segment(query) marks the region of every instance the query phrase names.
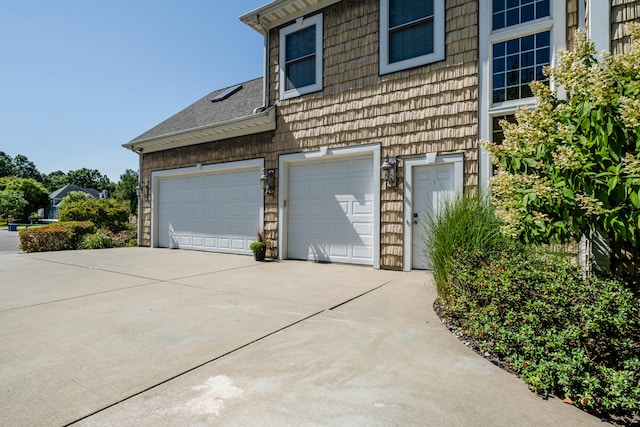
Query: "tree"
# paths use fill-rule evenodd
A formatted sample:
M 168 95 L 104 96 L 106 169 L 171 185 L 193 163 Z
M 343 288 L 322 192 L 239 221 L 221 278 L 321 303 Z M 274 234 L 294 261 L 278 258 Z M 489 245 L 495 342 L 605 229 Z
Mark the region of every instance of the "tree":
M 120 181 L 116 185 L 113 195 L 117 200 L 122 201 L 126 200 L 130 203 L 131 212 L 137 212 L 138 201 L 136 191 L 138 184 L 139 177 L 137 172 L 130 169 L 127 169 L 120 177 Z
M 566 90 L 566 100 L 560 98 L 542 83 L 535 82 L 531 85 L 538 101 L 535 108 L 517 110 L 517 123 L 502 122 L 505 138 L 501 145 L 484 142 L 499 170 L 492 180 L 492 197 L 497 207 L 497 213 L 504 221 L 504 231 L 526 242 L 545 243 L 552 239 L 563 242 L 589 234 L 593 229 L 605 231 L 612 243 L 635 247 L 640 243 L 640 66 L 640 25 L 631 25 L 630 30 L 633 38 L 630 50 L 626 53 L 614 56 L 604 53 L 597 60 L 594 46 L 583 33 L 578 33 L 574 52 L 560 52 L 558 66 L 547 70 L 549 76 Z
M 12 190 L 5 190 L 0 192 L 0 216 L 5 218 L 9 216 L 13 216 L 19 218 L 24 217 L 24 212 L 27 202 L 20 191 Z
M 91 198 L 88 194 L 82 191 L 71 191 L 58 203 L 57 207 L 60 211 L 63 210 L 66 205 L 69 204 L 80 201 L 83 201 Z
M 19 192 L 27 203 L 24 208 L 21 216 L 24 218 L 44 207 L 48 205 L 49 201 L 48 193 L 42 184 L 32 179 L 28 179 L 11 177 L 0 178 L 0 191 L 4 191 L 6 190 Z
M 68 178 L 67 174 L 59 170 L 43 175 L 43 183 L 50 193 L 63 187 L 68 184 Z
M 16 172 L 12 157 L 1 151 L 0 152 L 0 177 L 14 176 Z
M 26 156 L 19 154 L 12 160 L 16 169 L 15 176 L 21 178 L 29 178 L 40 182 L 44 181 L 42 175 L 38 170 L 33 162 L 29 160 Z
M 81 168 L 81 169 L 69 171 L 67 175 L 68 180 L 67 184 L 74 184 L 84 188 L 93 188 L 99 191 L 106 190 L 113 192 L 116 186 L 110 181 L 108 177 L 101 174 L 98 170 L 94 169 Z

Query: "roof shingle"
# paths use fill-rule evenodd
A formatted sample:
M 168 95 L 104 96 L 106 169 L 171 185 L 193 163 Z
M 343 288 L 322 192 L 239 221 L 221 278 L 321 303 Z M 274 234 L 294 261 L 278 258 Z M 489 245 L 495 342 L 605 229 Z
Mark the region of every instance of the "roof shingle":
M 237 84 L 212 92 L 156 126 L 130 141 L 132 143 L 198 128 L 205 126 L 209 126 L 235 119 L 251 116 L 255 109 L 263 106 L 263 79 L 259 78 L 240 84 L 242 88 L 220 101 L 212 102 L 214 97 Z

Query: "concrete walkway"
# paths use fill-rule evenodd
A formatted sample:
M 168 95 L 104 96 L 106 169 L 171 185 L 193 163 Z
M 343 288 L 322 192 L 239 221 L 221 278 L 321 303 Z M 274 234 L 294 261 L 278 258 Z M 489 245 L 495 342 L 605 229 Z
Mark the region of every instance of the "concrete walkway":
M 520 380 L 494 366 L 465 347 L 442 326 L 431 308 L 435 295 L 430 276 L 423 272 L 401 273 L 354 266 L 317 264 L 294 261 L 255 263 L 251 257 L 159 249 L 131 248 L 33 254 L 0 253 L 0 426 L 210 426 L 603 426 L 599 420 L 555 399 L 544 400 L 531 393 Z

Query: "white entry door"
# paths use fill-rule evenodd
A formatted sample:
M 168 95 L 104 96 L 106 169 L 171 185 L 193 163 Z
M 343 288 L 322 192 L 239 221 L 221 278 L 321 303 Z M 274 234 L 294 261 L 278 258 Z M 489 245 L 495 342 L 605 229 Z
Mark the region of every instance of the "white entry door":
M 452 200 L 456 192 L 454 163 L 444 163 L 415 167 L 413 171 L 413 212 L 411 212 L 412 232 L 412 268 L 417 269 L 430 269 L 430 264 L 425 254 L 425 236 L 427 232 L 428 218 L 438 214 L 440 206 L 448 200 Z

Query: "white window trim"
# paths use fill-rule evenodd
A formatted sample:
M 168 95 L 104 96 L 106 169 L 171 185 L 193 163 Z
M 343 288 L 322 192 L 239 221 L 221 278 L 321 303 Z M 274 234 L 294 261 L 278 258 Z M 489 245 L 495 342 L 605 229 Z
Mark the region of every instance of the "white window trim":
M 394 63 L 389 63 L 389 0 L 380 0 L 380 33 L 379 54 L 380 58 L 379 67 L 379 73 L 382 75 L 436 62 L 445 59 L 445 0 L 434 0 L 434 52 L 432 53 Z
M 278 219 L 278 259 L 288 259 L 288 242 L 286 237 L 288 233 L 288 211 L 287 207 L 288 193 L 289 171 L 291 164 L 296 164 L 309 160 L 317 160 L 323 158 L 334 158 L 369 154 L 373 156 L 374 204 L 373 210 L 374 214 L 373 223 L 374 228 L 373 233 L 374 238 L 373 247 L 373 269 L 380 269 L 380 156 L 381 150 L 379 142 L 360 146 L 330 149 L 325 146 L 316 151 L 281 155 L 279 159 L 279 179 L 280 185 L 278 191 L 279 198 Z
M 279 47 L 279 89 L 280 99 L 287 99 L 322 90 L 323 86 L 323 51 L 322 47 L 323 39 L 323 14 L 320 13 L 308 18 L 298 18 L 295 23 L 281 29 L 279 33 L 280 46 Z M 314 25 L 316 26 L 315 42 L 316 56 L 315 67 L 316 65 L 316 81 L 314 84 L 288 90 L 286 89 L 286 36 L 290 34 Z
M 403 160 L 404 174 L 404 212 L 405 220 L 404 227 L 403 258 L 403 271 L 411 271 L 413 267 L 413 219 L 412 215 L 413 211 L 413 168 L 419 166 L 424 166 L 440 164 L 454 164 L 454 183 L 456 194 L 462 194 L 464 182 L 464 157 L 463 153 L 444 154 L 440 155 L 434 152 L 418 158 L 409 158 Z
M 557 62 L 557 50 L 566 49 L 566 2 L 561 0 L 551 0 L 550 16 L 493 31 L 491 31 L 491 0 L 480 0 L 479 7 L 479 61 L 479 139 L 490 140 L 492 131 L 492 117 L 514 113 L 517 108 L 535 105 L 535 98 L 521 99 L 492 104 L 492 45 L 496 43 L 545 31 L 550 31 L 551 66 L 555 66 Z M 480 187 L 484 189 L 488 188 L 488 180 L 491 176 L 493 167 L 488 153 L 480 144 L 479 148 L 478 171 Z M 554 82 L 550 82 L 551 90 L 555 89 Z
M 206 165 L 197 164 L 196 166 L 151 172 L 150 193 L 151 219 L 151 248 L 157 248 L 159 243 L 158 227 L 159 201 L 159 181 L 164 178 L 172 178 L 182 176 L 194 175 L 203 173 L 226 172 L 234 170 L 251 169 L 257 169 L 260 171 L 264 169 L 264 158 L 250 160 Z M 264 225 L 264 200 L 259 213 L 259 223 Z M 259 181 L 255 185 L 260 186 Z

